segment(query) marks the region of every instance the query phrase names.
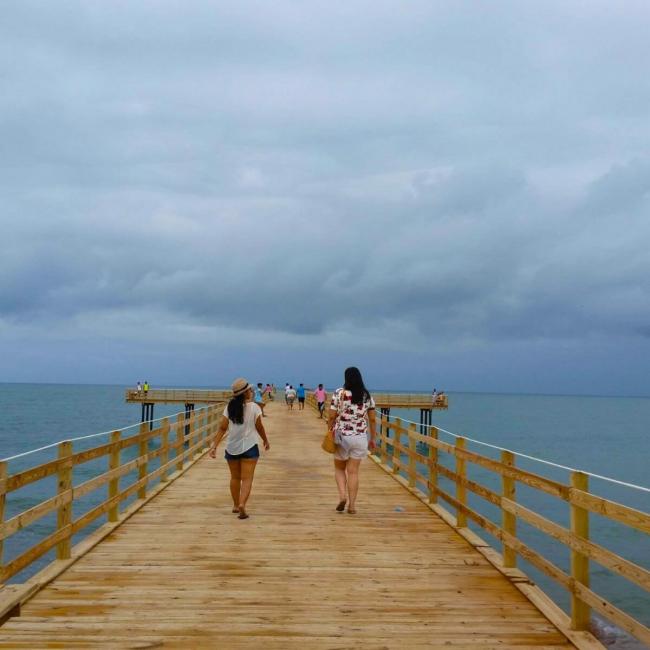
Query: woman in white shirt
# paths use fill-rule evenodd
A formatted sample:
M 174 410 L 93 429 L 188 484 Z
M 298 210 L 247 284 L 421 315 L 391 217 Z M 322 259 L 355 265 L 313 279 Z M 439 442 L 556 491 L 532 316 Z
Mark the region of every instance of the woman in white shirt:
M 251 491 L 255 468 L 259 457 L 258 436 L 262 438 L 266 451 L 271 448 L 261 418 L 262 412 L 259 406 L 253 402 L 254 388 L 245 379 L 239 378 L 232 383 L 233 396 L 225 409 L 214 441 L 210 450 L 210 456 L 215 459 L 217 446 L 227 433 L 227 439 L 225 455 L 231 475 L 230 490 L 233 501 L 232 513 L 238 513 L 240 519 L 245 519 L 249 517 L 246 511 L 246 505 Z

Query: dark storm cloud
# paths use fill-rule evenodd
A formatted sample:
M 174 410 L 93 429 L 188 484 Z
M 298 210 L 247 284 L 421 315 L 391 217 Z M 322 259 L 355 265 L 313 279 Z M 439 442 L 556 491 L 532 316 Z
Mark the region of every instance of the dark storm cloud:
M 557 340 L 619 336 L 646 337 L 650 321 L 649 276 L 650 127 L 647 120 L 650 86 L 643 64 L 649 55 L 646 33 L 650 11 L 644 3 L 547 3 L 543 5 L 412 2 L 398 10 L 393 3 L 272 3 L 14 3 L 4 5 L 0 44 L 0 182 L 3 237 L 0 246 L 0 331 L 13 338 L 26 326 L 45 335 L 124 337 L 125 322 L 164 338 L 177 326 L 187 338 L 204 336 L 206 328 L 265 333 L 267 343 L 305 334 L 325 343 L 332 332 L 371 337 L 377 346 L 393 346 L 397 330 L 414 344 Z

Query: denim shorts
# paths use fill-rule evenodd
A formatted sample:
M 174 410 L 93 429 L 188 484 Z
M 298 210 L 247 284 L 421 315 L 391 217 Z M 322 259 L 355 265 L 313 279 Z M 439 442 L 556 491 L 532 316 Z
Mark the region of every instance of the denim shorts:
M 257 444 L 240 454 L 235 455 L 231 454 L 226 450 L 225 455 L 225 460 L 245 460 L 250 459 L 254 460 L 258 459 L 260 455 L 259 448 Z

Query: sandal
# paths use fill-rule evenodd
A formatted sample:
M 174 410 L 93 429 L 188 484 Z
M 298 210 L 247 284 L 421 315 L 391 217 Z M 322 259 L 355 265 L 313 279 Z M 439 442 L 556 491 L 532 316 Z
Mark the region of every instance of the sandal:
M 240 512 L 239 508 L 235 507 L 232 508 L 232 513 L 238 513 Z
M 342 512 L 345 510 L 346 500 L 344 499 L 339 502 L 336 508 L 337 513 L 338 512 Z
M 249 518 L 249 516 L 242 507 L 239 511 L 238 519 L 245 519 Z
M 347 512 L 349 513 L 347 514 L 356 514 L 357 512 L 357 510 L 356 509 L 348 508 Z

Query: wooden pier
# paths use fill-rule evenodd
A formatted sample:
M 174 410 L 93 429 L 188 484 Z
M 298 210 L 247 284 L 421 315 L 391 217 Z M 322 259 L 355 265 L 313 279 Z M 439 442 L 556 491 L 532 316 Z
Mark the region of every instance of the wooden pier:
M 151 432 L 144 424 L 135 435 L 123 437 L 116 431 L 106 444 L 74 455 L 71 443 L 60 443 L 59 459 L 11 476 L 0 462 L 0 507 L 14 489 L 49 475 L 59 475 L 57 496 L 2 523 L 0 541 L 50 511 L 58 511 L 57 531 L 0 567 L 0 581 L 6 581 L 50 548 L 57 548 L 57 560 L 28 581 L 0 589 L 0 615 L 8 619 L 0 629 L 0 648 L 330 648 L 513 648 L 603 648 L 587 630 L 589 607 L 599 607 L 644 641 L 649 629 L 592 593 L 580 557 L 591 557 L 647 588 L 649 572 L 588 541 L 583 524 L 588 509 L 650 532 L 650 515 L 589 495 L 584 484 L 571 488 L 515 468 L 512 459 L 495 462 L 466 451 L 461 438 L 455 447 L 384 417 L 381 449 L 362 466 L 358 515 L 333 512 L 337 499 L 331 458 L 319 449 L 324 427 L 312 409 L 288 411 L 282 401 L 269 404 L 264 422 L 272 445 L 258 465 L 249 508 L 251 519 L 240 521 L 230 512 L 229 475 L 221 451 L 215 461 L 205 454 L 223 406 L 212 406 L 161 424 Z M 520 517 L 569 545 L 577 556 L 572 575 L 557 574 L 577 600 L 569 618 L 514 565 L 517 554 L 537 563 L 552 574 L 554 566 L 516 538 L 516 519 Z M 519 481 L 570 501 L 575 510 L 569 532 L 516 504 L 515 483 Z M 504 518 L 499 526 L 482 518 L 485 528 L 505 542 L 502 555 L 468 529 L 465 521 L 481 517 L 466 504 L 468 489 L 502 505 Z M 465 465 L 474 461 L 490 465 L 504 477 L 503 494 L 494 493 L 466 479 Z M 80 485 L 73 485 L 72 470 L 79 463 L 106 455 L 109 471 Z M 88 513 L 74 518 L 74 497 L 108 485 L 108 499 Z M 109 521 L 72 548 L 71 536 L 102 515 Z M 438 484 L 438 474 L 456 478 L 456 493 L 448 495 Z M 455 473 L 436 462 L 444 452 L 458 459 Z M 120 452 L 134 446 L 138 457 L 122 462 Z M 426 462 L 431 473 L 423 479 L 415 462 Z M 119 505 L 131 494 L 139 498 L 124 511 Z M 454 505 L 456 516 L 441 507 L 438 497 Z M 120 483 L 131 470 L 138 478 L 126 487 Z M 418 442 L 437 452 L 423 457 Z M 421 491 L 423 480 L 432 490 Z
M 126 403 L 196 404 L 209 404 L 223 402 L 230 398 L 231 390 L 215 389 L 198 389 L 167 388 L 163 389 L 154 389 L 146 392 L 129 389 L 125 390 L 125 399 Z M 448 398 L 445 394 L 434 400 L 431 395 L 420 393 L 372 393 L 374 398 L 377 408 L 416 409 L 448 409 Z M 275 396 L 276 400 L 283 401 L 280 389 Z M 312 389 L 307 389 L 310 393 Z

